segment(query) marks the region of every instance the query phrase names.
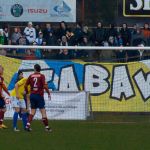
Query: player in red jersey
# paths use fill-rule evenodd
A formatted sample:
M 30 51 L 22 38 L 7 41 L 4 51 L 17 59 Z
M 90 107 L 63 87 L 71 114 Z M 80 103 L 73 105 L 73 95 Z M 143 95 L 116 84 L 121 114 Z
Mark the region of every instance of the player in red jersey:
M 45 76 L 44 75 L 40 73 L 41 69 L 40 65 L 39 64 L 35 64 L 37 65 L 34 65 L 34 73 L 29 76 L 25 85 L 25 90 L 28 95 L 28 86 L 29 84 L 31 89 L 30 94 L 31 92 L 30 96 L 31 112 L 28 118 L 28 120 L 26 128 L 27 131 L 31 131 L 30 125 L 36 112 L 36 109 L 39 108 L 42 115 L 42 120 L 45 126 L 45 131 L 47 131 L 51 132 L 53 130 L 49 127 L 48 122 L 47 116 L 45 108 L 44 93 L 44 91 L 45 89 L 48 94 L 49 100 L 50 98 L 50 92 L 49 92 L 47 84 L 45 80 Z
M 2 77 L 4 69 L 0 64 L 0 129 L 4 129 L 7 128 L 3 123 L 4 117 L 5 111 L 6 113 L 6 107 L 3 94 L 3 90 L 5 92 L 10 96 L 10 95 L 4 83 L 4 78 Z

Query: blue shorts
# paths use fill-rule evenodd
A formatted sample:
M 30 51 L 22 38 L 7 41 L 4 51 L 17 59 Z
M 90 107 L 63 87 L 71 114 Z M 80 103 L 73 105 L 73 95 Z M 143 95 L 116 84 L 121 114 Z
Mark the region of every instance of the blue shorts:
M 6 108 L 5 102 L 1 97 L 0 100 L 0 109 Z
M 31 109 L 37 109 L 37 108 L 41 109 L 45 108 L 45 104 L 44 97 L 40 96 L 42 95 L 36 94 L 32 94 L 31 93 L 30 98 Z

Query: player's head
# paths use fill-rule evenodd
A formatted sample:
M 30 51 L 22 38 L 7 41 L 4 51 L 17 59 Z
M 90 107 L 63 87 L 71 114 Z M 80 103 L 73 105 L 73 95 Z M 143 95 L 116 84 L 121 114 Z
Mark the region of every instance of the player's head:
M 23 73 L 20 69 L 17 74 L 17 82 L 23 78 Z
M 35 64 L 34 67 L 34 71 L 36 72 L 40 72 L 41 70 L 41 66 L 39 64 Z
M 4 68 L 0 65 L 0 75 L 3 75 Z

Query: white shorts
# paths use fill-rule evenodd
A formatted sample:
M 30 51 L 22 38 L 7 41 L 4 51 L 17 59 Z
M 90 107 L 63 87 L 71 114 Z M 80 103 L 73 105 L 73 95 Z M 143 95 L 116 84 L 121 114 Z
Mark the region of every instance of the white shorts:
M 21 108 L 25 108 L 26 110 L 26 104 L 24 99 L 19 100 L 15 97 L 11 97 L 12 103 L 13 108 L 14 107 Z

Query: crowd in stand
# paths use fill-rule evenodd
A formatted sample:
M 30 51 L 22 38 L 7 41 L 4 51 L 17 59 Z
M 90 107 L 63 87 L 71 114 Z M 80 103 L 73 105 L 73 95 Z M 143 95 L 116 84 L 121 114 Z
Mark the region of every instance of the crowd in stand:
M 116 28 L 112 23 L 109 28 L 104 28 L 101 22 L 98 22 L 96 27 L 92 29 L 85 25 L 82 26 L 80 23 L 76 23 L 76 27 L 69 28 L 66 23 L 62 21 L 59 23 L 59 27 L 55 28 L 49 23 L 46 24 L 45 27 L 40 27 L 40 25 L 34 25 L 30 21 L 22 31 L 19 27 L 14 27 L 12 31 L 7 27 L 0 29 L 0 44 L 5 45 L 36 45 L 59 46 L 121 46 L 150 46 L 150 31 L 149 24 L 145 23 L 143 27 L 141 27 L 135 24 L 132 28 L 128 28 L 127 24 L 125 23 L 120 27 Z M 139 50 L 135 51 L 123 51 L 121 50 L 111 51 L 100 50 L 102 51 L 92 50 L 66 50 L 68 49 L 55 50 L 45 49 L 47 50 L 33 49 L 15 49 L 11 50 L 7 49 L 1 49 L 0 52 L 1 55 L 8 55 L 12 53 L 13 56 L 22 56 L 25 58 L 29 58 L 31 57 L 36 59 L 40 58 L 59 59 L 83 59 L 87 60 L 110 61 L 117 61 L 122 62 L 140 60 L 149 58 L 149 51 L 145 51 Z

